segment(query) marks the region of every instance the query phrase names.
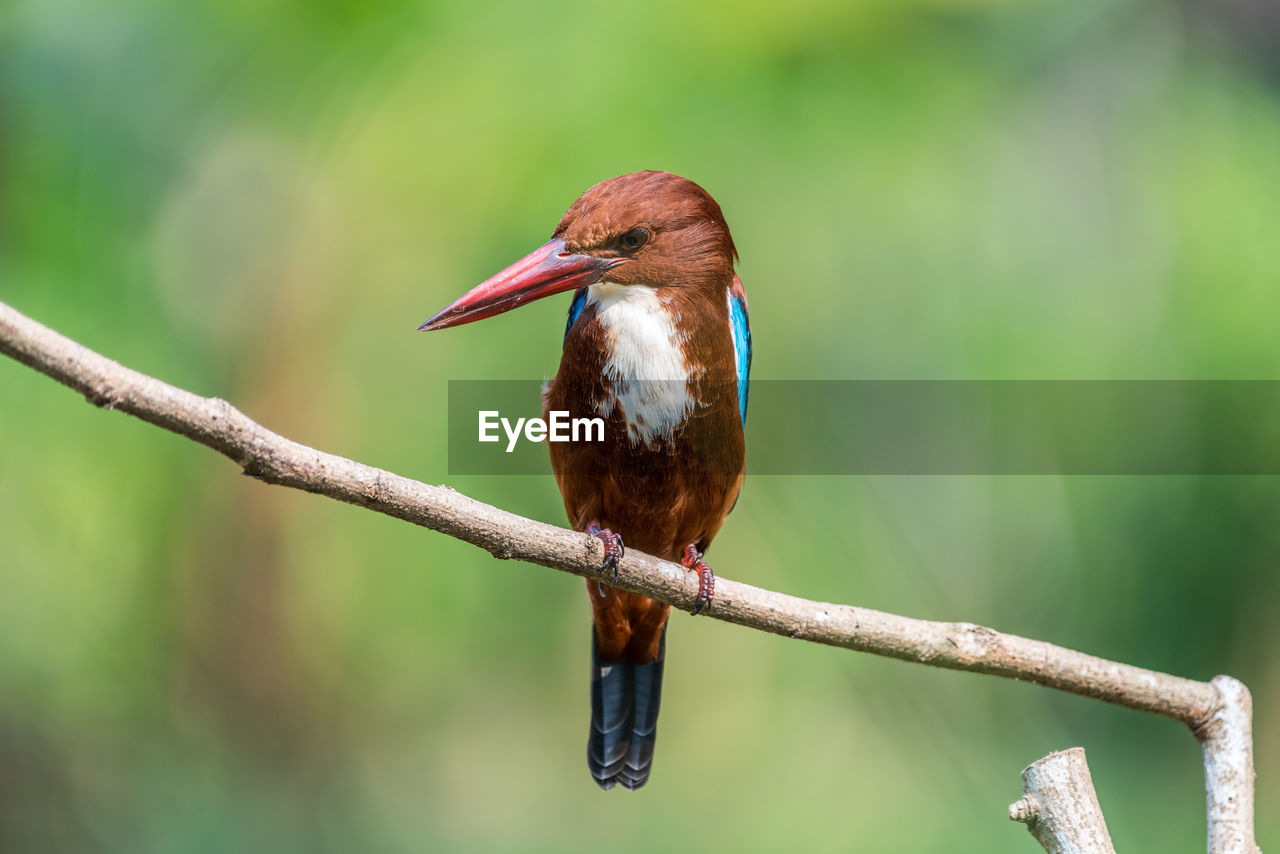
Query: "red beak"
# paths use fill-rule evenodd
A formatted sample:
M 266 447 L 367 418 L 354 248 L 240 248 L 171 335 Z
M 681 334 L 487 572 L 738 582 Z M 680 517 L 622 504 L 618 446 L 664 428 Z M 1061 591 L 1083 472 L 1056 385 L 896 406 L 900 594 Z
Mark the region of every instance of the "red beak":
M 427 331 L 452 327 L 494 316 L 534 300 L 597 283 L 608 269 L 625 260 L 565 252 L 563 239 L 555 238 L 474 288 L 422 324 L 418 330 Z

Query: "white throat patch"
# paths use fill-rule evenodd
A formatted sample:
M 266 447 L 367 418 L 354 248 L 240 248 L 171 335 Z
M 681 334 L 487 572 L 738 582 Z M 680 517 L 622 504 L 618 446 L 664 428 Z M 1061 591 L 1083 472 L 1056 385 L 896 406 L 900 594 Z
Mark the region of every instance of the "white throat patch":
M 630 441 L 650 444 L 654 439 L 668 436 L 687 419 L 695 405 L 687 387 L 693 372 L 686 360 L 682 337 L 653 288 L 642 285 L 627 286 L 604 282 L 588 287 L 587 303 L 595 306 L 597 316 L 605 330 L 607 346 L 606 377 L 613 381 L 613 396 L 597 405 L 597 411 L 606 417 L 617 403 L 621 405 Z

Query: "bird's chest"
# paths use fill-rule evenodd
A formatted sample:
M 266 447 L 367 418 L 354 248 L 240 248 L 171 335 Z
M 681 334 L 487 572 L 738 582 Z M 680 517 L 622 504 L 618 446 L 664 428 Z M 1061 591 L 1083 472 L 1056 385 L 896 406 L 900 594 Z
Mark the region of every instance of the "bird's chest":
M 648 446 L 670 439 L 699 406 L 691 384 L 703 371 L 689 360 L 680 320 L 650 287 L 607 285 L 594 285 L 588 293 L 586 310 L 593 312 L 589 324 L 592 328 L 584 331 L 593 354 L 585 359 L 595 376 L 589 405 L 597 415 L 619 419 L 630 443 Z
M 558 374 L 545 392 L 544 409 L 595 413 L 605 419 L 604 442 L 549 444 L 550 459 L 570 517 L 576 525 L 598 519 L 619 527 L 637 548 L 674 558 L 685 543 L 707 539 L 715 531 L 740 480 L 745 447 L 736 400 L 732 348 L 726 320 L 696 307 L 663 305 L 650 289 L 630 285 L 623 293 L 604 289 L 571 321 Z

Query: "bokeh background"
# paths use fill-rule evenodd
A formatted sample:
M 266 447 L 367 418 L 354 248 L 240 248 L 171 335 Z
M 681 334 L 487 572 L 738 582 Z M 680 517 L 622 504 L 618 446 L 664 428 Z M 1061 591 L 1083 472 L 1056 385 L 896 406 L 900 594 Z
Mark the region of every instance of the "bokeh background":
M 202 394 L 222 396 L 286 436 L 559 524 L 563 513 L 550 477 L 448 477 L 444 406 L 448 379 L 537 378 L 555 371 L 567 295 L 476 325 L 425 337 L 413 327 L 465 289 L 543 241 L 575 195 L 603 177 L 660 167 L 697 179 L 719 199 L 734 230 L 752 308 L 758 379 L 1280 379 L 1280 7 L 1270 0 L 1024 2 L 912 0 L 604 4 L 18 0 L 0 9 L 0 299 L 125 364 Z M 1084 745 L 1118 850 L 1203 851 L 1203 787 L 1198 745 L 1179 724 L 1026 685 L 855 655 L 675 615 L 655 776 L 642 793 L 599 792 L 586 773 L 588 614 L 580 580 L 519 564 L 363 510 L 257 483 L 208 450 L 85 402 L 28 369 L 0 362 L 0 851 L 18 852 L 777 850 L 1034 851 L 1035 842 L 1005 817 L 1023 766 L 1053 749 Z M 1280 849 L 1280 480 L 1269 477 L 764 477 L 751 480 L 711 554 L 720 574 L 771 588 L 928 618 L 968 620 L 1188 677 L 1239 676 L 1255 693 L 1260 845 Z

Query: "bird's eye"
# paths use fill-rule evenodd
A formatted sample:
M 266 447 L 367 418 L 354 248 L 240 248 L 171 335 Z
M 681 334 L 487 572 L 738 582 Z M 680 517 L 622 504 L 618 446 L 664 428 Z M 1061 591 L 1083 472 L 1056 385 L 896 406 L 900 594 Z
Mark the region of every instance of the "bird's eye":
M 630 230 L 620 236 L 619 241 L 619 245 L 624 251 L 633 252 L 643 247 L 648 241 L 650 237 L 649 231 L 641 226 Z

